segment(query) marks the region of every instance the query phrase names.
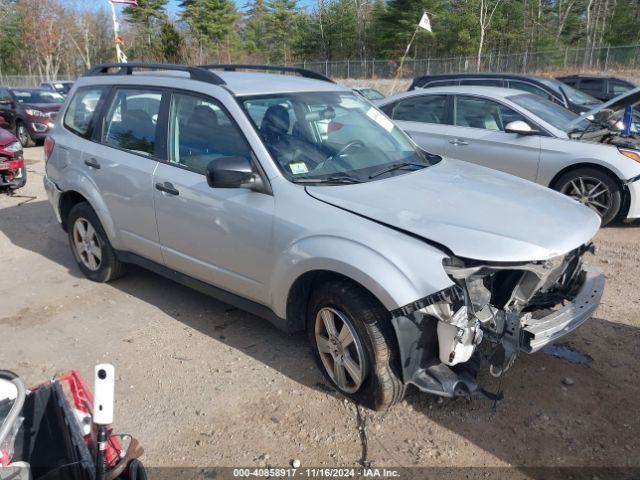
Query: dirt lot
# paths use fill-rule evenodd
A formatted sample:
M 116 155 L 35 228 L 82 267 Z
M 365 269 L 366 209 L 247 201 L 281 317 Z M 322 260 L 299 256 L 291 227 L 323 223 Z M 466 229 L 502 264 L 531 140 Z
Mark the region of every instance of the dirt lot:
M 366 420 L 367 459 L 377 466 L 640 466 L 640 386 L 636 376 L 640 347 L 640 227 L 622 226 L 604 229 L 598 236 L 599 254 L 589 260 L 607 271 L 608 285 L 603 302 L 594 319 L 568 339 L 568 346 L 592 358 L 591 363 L 579 365 L 542 353 L 520 358 L 502 381 L 506 397 L 492 413 L 490 402 L 483 400 L 444 401 L 411 391 L 403 403 L 384 414 L 365 412 L 359 423 L 355 407 L 332 392 L 314 365 L 303 336 L 288 336 L 261 320 L 143 270 L 132 270 L 129 275 L 111 284 L 95 284 L 82 277 L 70 254 L 65 233 L 58 227 L 42 187 L 42 148 L 27 149 L 29 183 L 19 194 L 36 198 L 0 196 L 0 293 L 0 367 L 13 369 L 32 384 L 74 367 L 90 380 L 95 362 L 114 362 L 117 373 L 116 427 L 118 431 L 135 433 L 146 448 L 145 460 L 149 465 L 212 466 L 285 466 L 295 457 L 305 466 L 356 466 L 363 458 L 363 437 L 359 428 Z M 487 379 L 489 388 L 498 388 L 494 380 Z

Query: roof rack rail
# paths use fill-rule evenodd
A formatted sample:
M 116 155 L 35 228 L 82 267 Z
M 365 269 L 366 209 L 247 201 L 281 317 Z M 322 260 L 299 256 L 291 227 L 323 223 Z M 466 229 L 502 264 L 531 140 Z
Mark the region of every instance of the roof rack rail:
M 302 68 L 294 67 L 270 65 L 233 64 L 209 64 L 207 65 L 202 65 L 199 67 L 210 70 L 221 70 L 228 71 L 247 70 L 266 71 L 298 73 L 302 77 L 334 83 L 336 82 L 326 76 L 316 72 Z
M 107 63 L 94 66 L 85 73 L 84 76 L 113 75 L 132 75 L 134 69 L 162 70 L 173 71 L 181 71 L 189 73 L 192 80 L 196 80 L 217 85 L 225 85 L 225 81 L 219 76 L 207 69 L 193 66 L 173 64 L 151 63 Z M 112 69 L 118 69 L 114 72 L 108 72 Z

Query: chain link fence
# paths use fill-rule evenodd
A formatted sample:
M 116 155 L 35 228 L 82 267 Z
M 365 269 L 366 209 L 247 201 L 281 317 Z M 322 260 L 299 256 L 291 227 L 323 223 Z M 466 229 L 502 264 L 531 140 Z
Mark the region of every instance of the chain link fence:
M 626 46 L 606 46 L 598 48 L 569 48 L 546 51 L 505 54 L 488 53 L 481 56 L 479 64 L 477 56 L 458 56 L 405 60 L 400 77 L 409 79 L 420 75 L 430 75 L 458 72 L 486 72 L 537 73 L 569 71 L 573 73 L 578 72 L 595 71 L 599 72 L 633 70 L 640 69 L 640 44 Z M 334 78 L 349 79 L 383 79 L 396 77 L 399 66 L 399 59 L 380 60 L 376 59 L 370 60 L 310 61 L 293 64 Z M 4 75 L 0 74 L 0 85 L 21 86 L 37 86 L 46 79 L 37 75 Z M 59 76 L 53 80 L 75 80 L 72 76 Z
M 418 59 L 405 59 L 400 78 L 411 78 L 421 75 L 430 75 L 458 72 L 486 72 L 537 73 L 565 71 L 575 72 L 590 71 L 609 71 L 632 70 L 640 68 L 640 45 L 631 45 L 627 46 L 606 46 L 599 48 L 568 48 L 549 51 L 529 52 L 514 54 L 500 54 L 488 53 L 481 56 L 479 64 L 477 56 L 461 56 Z M 318 72 L 333 78 L 352 78 L 356 79 L 393 78 L 398 73 L 399 59 L 392 60 L 355 60 L 304 62 L 294 65 Z

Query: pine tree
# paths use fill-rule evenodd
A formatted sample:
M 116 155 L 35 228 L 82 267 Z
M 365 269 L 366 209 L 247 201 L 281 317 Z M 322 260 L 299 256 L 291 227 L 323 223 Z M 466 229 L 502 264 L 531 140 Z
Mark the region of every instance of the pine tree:
M 244 14 L 245 18 L 244 33 L 243 37 L 245 49 L 251 54 L 255 53 L 266 56 L 268 49 L 266 39 L 266 9 L 264 0 L 254 0 L 246 4 L 247 9 Z
M 181 5 L 183 9 L 182 17 L 188 24 L 192 35 L 201 47 L 213 49 L 220 53 L 222 47 L 229 47 L 228 42 L 229 38 L 234 32 L 235 23 L 238 17 L 235 5 L 231 0 L 182 0 Z
M 136 25 L 144 36 L 148 47 L 152 49 L 152 40 L 158 23 L 166 18 L 165 8 L 168 0 L 138 0 L 137 6 L 127 6 L 122 10 L 127 22 Z
M 270 61 L 287 64 L 291 61 L 292 51 L 292 45 L 296 42 L 298 18 L 300 14 L 297 4 L 297 0 L 268 0 L 266 6 L 266 38 L 270 47 Z
M 181 34 L 176 29 L 172 23 L 166 21 L 162 23 L 160 30 L 159 45 L 158 49 L 159 57 L 164 61 L 171 63 L 181 63 L 181 52 L 183 41 Z

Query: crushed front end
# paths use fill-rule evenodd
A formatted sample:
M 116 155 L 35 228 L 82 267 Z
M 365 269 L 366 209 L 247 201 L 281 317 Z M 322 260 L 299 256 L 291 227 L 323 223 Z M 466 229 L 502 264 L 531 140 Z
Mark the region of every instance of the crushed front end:
M 23 155 L 22 146 L 16 141 L 7 146 L 0 147 L 0 188 L 7 188 L 14 189 L 22 187 L 26 181 L 26 170 Z
M 583 265 L 582 258 L 586 252 L 593 252 L 593 244 L 587 244 L 562 256 L 545 261 L 522 263 L 490 263 L 453 257 L 444 260 L 444 268 L 455 285 L 392 312 L 392 320 L 398 340 L 404 381 L 415 385 L 423 391 L 447 397 L 462 396 L 478 393 L 488 395 L 475 381 L 483 358 L 487 361 L 492 375 L 498 377 L 509 369 L 520 352 L 532 353 L 568 334 L 588 320 L 598 306 L 604 289 L 604 276 L 600 271 Z

